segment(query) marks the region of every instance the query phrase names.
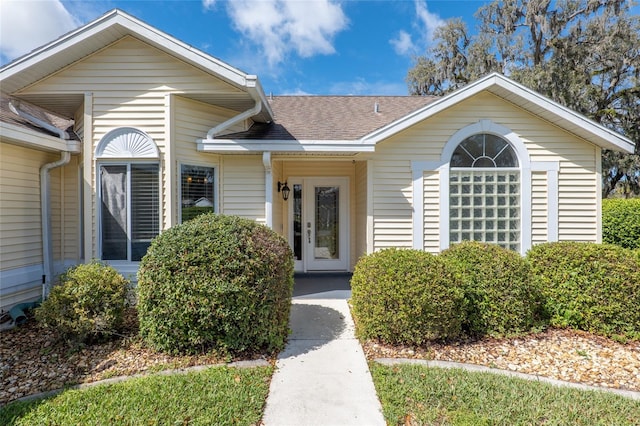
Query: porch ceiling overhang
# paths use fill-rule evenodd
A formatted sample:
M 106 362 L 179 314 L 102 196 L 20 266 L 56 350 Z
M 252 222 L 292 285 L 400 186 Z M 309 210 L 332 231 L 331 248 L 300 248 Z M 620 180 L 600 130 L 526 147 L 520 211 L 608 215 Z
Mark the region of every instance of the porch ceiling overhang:
M 605 127 L 572 110 L 561 105 L 515 82 L 500 74 L 493 73 L 450 94 L 364 137 L 363 142 L 376 144 L 407 128 L 463 101 L 483 91 L 487 91 L 563 129 L 568 132 L 593 143 L 603 148 L 630 153 L 634 153 L 634 143 L 629 139 L 612 130 Z
M 250 90 L 258 90 L 263 106 L 262 110 L 253 120 L 259 122 L 270 122 L 274 117 L 262 88 L 256 76 L 247 74 L 153 27 L 118 9 L 114 9 L 101 17 L 11 62 L 0 69 L 0 80 L 3 91 L 33 103 L 44 108 L 71 116 L 83 99 L 83 94 L 76 93 L 70 94 L 35 93 L 21 94 L 21 90 L 100 50 L 126 36 L 134 37 L 207 73 L 214 75 L 231 86 L 228 93 L 210 93 L 204 88 L 196 93 L 181 93 L 181 96 L 218 105 L 232 110 L 243 111 L 252 107 L 256 101 L 246 92 Z
M 243 153 L 271 152 L 276 153 L 311 153 L 333 155 L 354 155 L 359 153 L 375 151 L 375 145 L 370 143 L 362 143 L 361 141 L 345 140 L 306 140 L 302 141 L 296 140 L 250 140 L 242 139 L 238 140 L 228 139 L 202 139 L 197 141 L 197 147 L 198 151 L 222 154 Z
M 50 152 L 60 152 L 67 151 L 73 153 L 81 153 L 80 142 L 75 140 L 66 140 L 53 136 L 47 135 L 42 132 L 29 129 L 22 126 L 4 122 L 0 122 L 0 133 L 4 142 L 33 149 Z

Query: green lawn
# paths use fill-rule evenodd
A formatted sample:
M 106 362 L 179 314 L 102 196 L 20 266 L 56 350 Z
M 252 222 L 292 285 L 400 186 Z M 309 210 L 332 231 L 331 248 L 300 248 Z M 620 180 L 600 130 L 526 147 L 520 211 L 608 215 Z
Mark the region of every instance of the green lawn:
M 452 370 L 405 364 L 391 367 L 372 362 L 371 370 L 387 424 L 446 425 L 617 425 L 638 425 L 640 421 L 640 402 L 608 393 L 555 387 L 547 384 L 486 373 L 477 373 L 460 370 Z
M 0 425 L 95 425 L 116 424 L 139 425 L 177 424 L 202 425 L 254 425 L 261 419 L 273 369 L 269 367 L 241 368 L 214 367 L 203 371 L 168 376 L 160 375 L 138 378 L 115 384 L 97 386 L 80 390 L 69 390 L 48 399 L 26 402 L 15 402 L 0 409 Z

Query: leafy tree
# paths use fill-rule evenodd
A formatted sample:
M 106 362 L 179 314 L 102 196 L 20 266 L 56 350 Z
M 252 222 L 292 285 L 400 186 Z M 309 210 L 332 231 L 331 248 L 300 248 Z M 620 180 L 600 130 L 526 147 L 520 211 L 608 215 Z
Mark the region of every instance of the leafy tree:
M 436 44 L 423 56 L 417 57 L 407 76 L 410 93 L 421 95 L 443 95 L 459 88 L 491 72 L 497 71 L 602 124 L 629 137 L 636 145 L 635 154 L 631 155 L 605 150 L 603 154 L 603 197 L 609 196 L 616 189 L 625 195 L 640 194 L 640 16 L 630 14 L 631 1 L 622 0 L 495 0 L 476 11 L 476 17 L 479 22 L 477 34 L 471 36 L 465 24 L 459 19 L 450 20 L 436 31 Z

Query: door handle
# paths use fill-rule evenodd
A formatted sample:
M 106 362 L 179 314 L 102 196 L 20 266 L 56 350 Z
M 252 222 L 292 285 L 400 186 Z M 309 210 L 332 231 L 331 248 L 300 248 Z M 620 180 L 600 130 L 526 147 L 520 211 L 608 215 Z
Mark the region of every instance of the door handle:
M 311 231 L 309 228 L 307 231 L 308 238 L 308 242 L 311 243 Z

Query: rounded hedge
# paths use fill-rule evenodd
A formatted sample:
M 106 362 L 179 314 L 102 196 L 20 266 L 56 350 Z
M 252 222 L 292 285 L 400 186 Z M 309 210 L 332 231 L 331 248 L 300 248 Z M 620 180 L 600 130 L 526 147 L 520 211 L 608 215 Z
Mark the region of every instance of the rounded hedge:
M 615 244 L 625 248 L 634 249 L 640 249 L 640 198 L 633 199 L 602 199 L 602 234 L 603 242 Z
M 467 309 L 463 329 L 467 333 L 474 336 L 490 335 L 497 336 L 517 334 L 528 331 L 542 320 L 542 302 L 540 293 L 530 278 L 530 271 L 528 263 L 520 254 L 493 244 L 468 241 L 453 245 L 439 254 L 461 278 Z
M 212 349 L 227 354 L 253 351 L 274 351 L 283 348 L 288 332 L 288 323 L 293 285 L 293 258 L 288 243 L 272 230 L 251 220 L 225 215 L 204 214 L 167 230 L 154 239 L 140 266 L 138 277 L 138 306 L 141 335 L 152 348 L 171 353 L 197 353 Z
M 35 311 L 36 320 L 43 326 L 51 328 L 59 335 L 66 340 L 79 343 L 109 337 L 121 327 L 123 323 L 129 282 L 112 267 L 94 261 L 88 264 L 82 264 L 71 268 L 61 275 L 58 285 L 53 286 L 47 299 Z
M 546 301 L 547 309 L 551 315 L 551 324 L 557 326 L 566 326 L 609 336 L 623 336 L 627 338 L 640 338 L 640 258 L 632 251 L 615 245 L 572 242 L 557 242 L 534 246 L 527 255 L 534 275 L 539 282 Z
M 351 280 L 352 294 L 351 301 L 355 318 L 358 335 L 363 338 L 370 338 L 393 344 L 421 344 L 429 340 L 454 338 L 460 335 L 464 309 L 463 294 L 455 277 L 442 259 L 425 251 L 396 249 L 386 249 L 363 257 L 358 261 Z

